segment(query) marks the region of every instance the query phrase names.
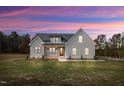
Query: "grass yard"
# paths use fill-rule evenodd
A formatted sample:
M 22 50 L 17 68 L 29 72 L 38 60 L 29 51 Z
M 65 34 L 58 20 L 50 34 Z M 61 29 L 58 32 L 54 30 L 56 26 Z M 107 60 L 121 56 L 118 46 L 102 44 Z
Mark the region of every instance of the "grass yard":
M 60 62 L 53 60 L 26 60 L 26 56 L 25 55 L 17 54 L 0 54 L 0 85 L 73 85 L 77 86 L 82 85 L 124 85 L 124 62 Z

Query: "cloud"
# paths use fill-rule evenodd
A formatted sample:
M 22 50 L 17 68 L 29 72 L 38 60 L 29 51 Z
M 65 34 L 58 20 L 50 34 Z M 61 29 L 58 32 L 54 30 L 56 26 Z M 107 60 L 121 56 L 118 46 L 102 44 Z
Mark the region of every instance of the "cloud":
M 79 6 L 75 7 L 74 6 L 72 7 L 65 6 L 63 7 L 32 7 L 31 11 L 30 9 L 29 15 L 39 15 L 52 16 L 67 17 L 75 17 L 90 18 L 109 18 L 120 17 L 124 17 L 124 7 L 118 7 L 120 6 L 116 7 L 117 6 L 113 7 L 109 7 L 101 6 L 103 7 L 97 6 L 95 6 L 89 7 L 84 6 L 80 7 L 82 6 L 77 7 Z
M 19 16 L 22 15 L 28 12 L 28 11 L 30 11 L 30 7 L 13 7 L 11 8 L 11 7 L 7 7 L 7 8 L 5 7 L 5 9 L 4 9 L 3 8 L 1 9 L 1 7 L 0 8 L 1 11 L 0 11 L 0 17 L 7 17 L 7 16 Z M 10 8 L 10 9 L 9 8 Z
M 67 22 L 69 23 L 65 22 L 38 22 L 40 21 L 36 22 L 29 20 L 22 20 L 14 19 L 16 20 L 8 19 L 10 20 L 6 19 L 7 20 L 3 19 L 0 19 L 0 21 L 2 24 L 0 25 L 0 29 L 4 31 L 6 28 L 6 30 L 8 29 L 12 29 L 16 28 L 21 29 L 26 29 L 30 32 L 31 31 L 35 32 L 50 31 L 58 30 L 59 32 L 59 30 L 64 31 L 74 31 L 80 29 L 78 28 L 83 28 L 85 30 L 96 31 L 97 33 L 100 32 L 100 33 L 104 31 L 105 32 L 111 31 L 111 34 L 114 30 L 115 32 L 122 31 L 124 30 L 124 22 L 117 22 L 97 23 L 98 22 L 94 23 L 96 22 L 92 23 L 77 23 Z
M 111 7 L 113 6 L 108 7 L 110 6 L 88 6 L 90 7 L 84 6 L 55 6 L 57 7 L 49 6 L 50 7 L 46 6 L 35 6 L 33 7 L 28 7 L 20 9 L 20 7 L 18 10 L 18 7 L 15 7 L 15 10 L 11 10 L 8 12 L 9 11 L 5 12 L 1 12 L 1 15 L 0 16 L 21 16 L 19 15 L 24 16 L 51 16 L 66 17 L 74 17 L 89 18 L 109 18 L 120 17 L 124 17 L 124 7 L 119 6 L 117 7 L 118 6 Z M 2 11 L 6 11 L 5 9 Z
M 120 32 L 124 31 L 124 7 L 64 7 L 66 6 L 60 7 L 46 7 L 44 6 L 40 7 L 36 6 L 38 7 L 32 7 L 18 8 L 6 10 L 7 9 L 1 9 L 0 14 L 0 30 L 2 30 L 4 32 L 12 31 L 16 31 L 20 33 L 28 33 L 34 33 L 38 32 L 47 31 L 51 32 L 53 31 L 70 32 L 74 32 L 78 30 L 80 28 L 82 28 L 87 32 L 94 37 L 99 34 L 103 33 L 104 34 L 110 35 L 110 36 L 115 33 L 122 33 Z

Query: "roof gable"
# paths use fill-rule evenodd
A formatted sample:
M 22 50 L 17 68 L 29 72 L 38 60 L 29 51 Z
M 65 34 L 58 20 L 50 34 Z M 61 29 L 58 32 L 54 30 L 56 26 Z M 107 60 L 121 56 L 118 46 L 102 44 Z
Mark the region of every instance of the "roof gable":
M 37 39 L 40 39 L 42 43 L 44 43 L 42 39 L 38 36 L 35 36 L 29 44 L 30 47 Z
M 93 44 L 95 44 L 93 40 L 91 38 L 84 30 L 80 28 L 68 41 L 68 42 L 65 43 L 67 43 L 71 40 L 76 37 L 74 36 L 77 34 L 83 34 L 88 37 Z

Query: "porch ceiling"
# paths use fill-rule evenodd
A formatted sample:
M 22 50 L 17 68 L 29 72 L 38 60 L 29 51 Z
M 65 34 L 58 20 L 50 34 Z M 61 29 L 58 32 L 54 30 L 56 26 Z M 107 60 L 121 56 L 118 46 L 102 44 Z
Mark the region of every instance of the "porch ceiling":
M 66 45 L 62 44 L 45 44 L 42 46 L 53 46 L 60 47 L 64 47 Z

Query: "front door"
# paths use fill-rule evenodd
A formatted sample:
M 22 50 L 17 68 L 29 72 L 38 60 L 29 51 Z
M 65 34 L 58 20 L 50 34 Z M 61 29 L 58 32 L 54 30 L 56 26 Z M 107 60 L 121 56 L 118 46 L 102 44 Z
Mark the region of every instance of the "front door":
M 64 56 L 65 52 L 65 50 L 62 46 L 60 49 L 60 56 Z

